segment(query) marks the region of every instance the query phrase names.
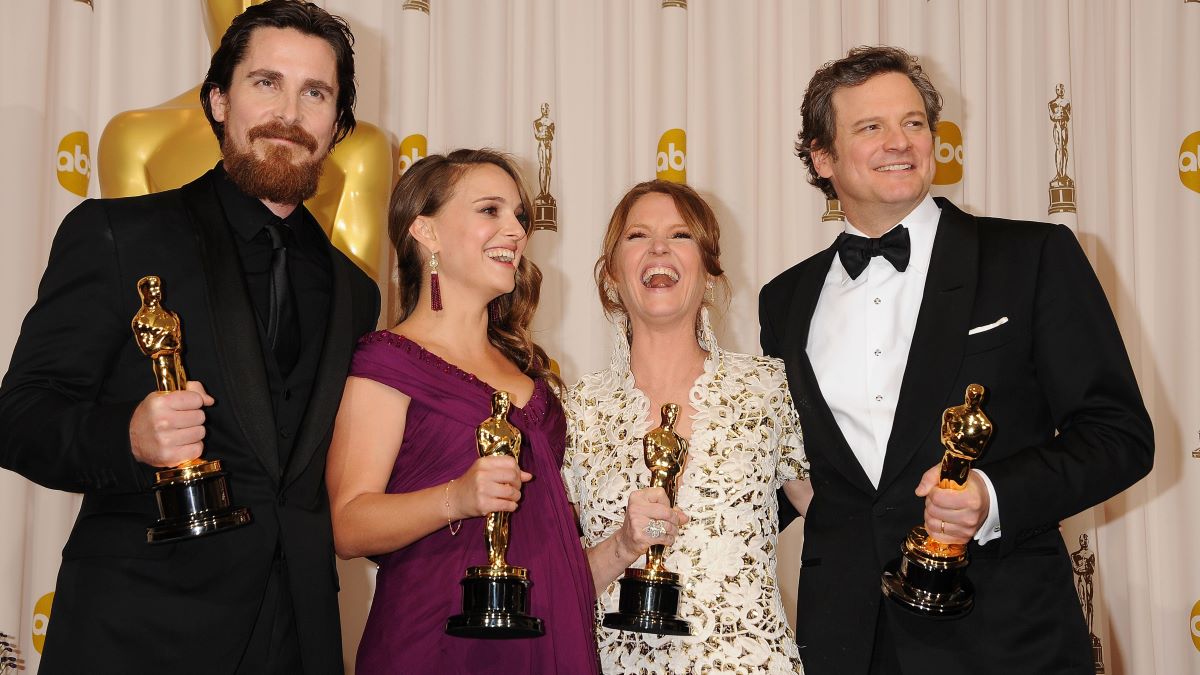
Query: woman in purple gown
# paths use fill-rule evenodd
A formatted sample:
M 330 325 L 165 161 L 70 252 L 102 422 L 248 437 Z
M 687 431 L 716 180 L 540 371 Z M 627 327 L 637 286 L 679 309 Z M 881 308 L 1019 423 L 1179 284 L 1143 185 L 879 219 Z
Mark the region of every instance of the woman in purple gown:
M 396 327 L 364 336 L 354 356 L 334 431 L 326 470 L 336 551 L 341 558 L 367 556 L 379 564 L 375 595 L 357 657 L 357 673 L 598 673 L 592 623 L 594 596 L 591 578 L 559 471 L 564 451 L 565 423 L 546 353 L 531 340 L 528 328 L 537 303 L 542 274 L 522 254 L 527 243 L 530 201 L 515 167 L 505 156 L 486 150 L 458 150 L 446 156 L 432 155 L 409 167 L 392 195 L 388 227 L 398 258 L 400 318 Z M 499 511 L 512 512 L 508 563 L 529 569 L 531 615 L 544 620 L 545 634 L 535 638 L 492 640 L 446 636 L 446 618 L 462 612 L 460 580 L 468 567 L 488 565 L 483 515 Z M 490 413 L 491 394 L 497 389 L 508 392 L 513 405 L 507 420 L 523 433 L 520 458 L 476 455 L 475 429 Z

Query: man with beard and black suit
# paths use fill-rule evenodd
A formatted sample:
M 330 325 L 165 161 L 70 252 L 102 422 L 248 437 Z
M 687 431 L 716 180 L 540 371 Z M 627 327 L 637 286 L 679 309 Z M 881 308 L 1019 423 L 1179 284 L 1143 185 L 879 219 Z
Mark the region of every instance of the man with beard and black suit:
M 201 90 L 203 108 L 221 144 L 223 161 L 199 179 L 176 190 L 126 199 L 85 201 L 65 218 L 55 238 L 36 303 L 27 315 L 0 392 L 0 464 L 50 488 L 84 493 L 81 511 L 64 549 L 40 672 L 333 673 L 342 671 L 336 576 L 324 479 L 325 453 L 356 338 L 375 327 L 380 300 L 377 286 L 330 243 L 302 202 L 315 193 L 323 159 L 354 127 L 353 39 L 346 22 L 309 3 L 272 0 L 244 11 L 225 33 Z M 228 470 L 232 501 L 253 514 L 248 526 L 159 545 L 148 545 L 145 529 L 159 517 L 151 486 L 156 468 L 175 466 L 202 454 Z M 144 275 L 160 276 L 163 303 L 182 320 L 185 365 L 192 380 L 184 390 L 158 394 L 150 362 L 134 342 L 129 323 L 141 305 L 136 284 Z
M 942 100 L 915 58 L 895 47 L 858 48 L 817 71 L 805 92 L 798 148 L 813 184 L 841 202 L 847 224 L 832 246 L 777 276 L 759 295 L 763 353 L 784 358 L 811 465 L 814 497 L 805 515 L 804 548 L 798 594 L 797 640 L 807 673 L 1091 673 L 1091 645 L 1072 582 L 1072 567 L 1057 522 L 1105 500 L 1147 474 L 1153 461 L 1153 433 L 1126 352 L 1102 288 L 1070 229 L 1060 225 L 976 217 L 929 193 L 934 172 L 933 139 Z M 922 524 L 943 543 L 969 544 L 969 577 L 975 587 L 974 608 L 964 619 L 938 621 L 907 612 L 881 593 L 880 576 L 913 526 Z M 984 407 L 994 426 L 992 441 L 961 491 L 937 487 L 942 446 L 938 434 L 944 408 L 960 405 L 970 382 L 986 387 Z M 797 515 L 780 499 L 783 523 Z

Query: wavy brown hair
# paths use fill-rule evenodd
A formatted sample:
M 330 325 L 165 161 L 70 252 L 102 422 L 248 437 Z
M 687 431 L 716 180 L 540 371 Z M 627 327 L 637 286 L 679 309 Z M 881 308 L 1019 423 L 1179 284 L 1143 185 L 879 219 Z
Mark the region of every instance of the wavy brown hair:
M 720 231 L 717 218 L 710 205 L 689 185 L 662 180 L 652 180 L 637 184 L 624 195 L 613 211 L 603 239 L 601 254 L 594 267 L 594 274 L 603 310 L 608 317 L 626 313 L 626 309 L 613 288 L 611 294 L 608 280 L 616 277 L 613 261 L 632 208 L 639 199 L 650 194 L 663 194 L 670 197 L 688 229 L 691 236 L 699 245 L 701 260 L 706 272 L 714 278 L 714 284 L 720 286 L 725 298 L 729 295 L 728 281 L 720 264 Z M 704 303 L 710 305 L 706 296 Z
M 942 107 L 941 96 L 921 66 L 919 59 L 901 48 L 889 46 L 860 46 L 850 50 L 845 58 L 825 63 L 813 76 L 805 92 L 801 107 L 802 127 L 793 146 L 808 170 L 808 182 L 819 189 L 830 199 L 837 199 L 836 192 L 831 181 L 819 175 L 813 163 L 812 152 L 826 149 L 836 159 L 834 148 L 836 124 L 833 96 L 838 89 L 860 85 L 876 75 L 892 72 L 903 74 L 909 79 L 922 97 L 930 133 L 935 132 Z
M 388 217 L 389 236 L 396 252 L 400 307 L 397 324 L 409 317 L 417 306 L 423 285 L 426 281 L 426 259 L 422 255 L 420 245 L 409 231 L 418 216 L 435 216 L 452 197 L 460 179 L 473 167 L 490 164 L 502 169 L 516 184 L 526 217 L 523 225 L 529 234 L 528 215 L 532 213 L 532 204 L 523 180 L 512 159 L 503 153 L 488 149 L 459 149 L 444 155 L 432 154 L 413 164 L 403 175 L 392 192 Z M 557 388 L 562 388 L 562 380 L 550 370 L 547 353 L 534 342 L 529 328 L 539 300 L 542 275 L 536 264 L 522 255 L 516 269 L 514 290 L 493 300 L 499 311 L 499 321 L 488 321 L 488 340 L 524 373 L 534 379 L 544 378 Z

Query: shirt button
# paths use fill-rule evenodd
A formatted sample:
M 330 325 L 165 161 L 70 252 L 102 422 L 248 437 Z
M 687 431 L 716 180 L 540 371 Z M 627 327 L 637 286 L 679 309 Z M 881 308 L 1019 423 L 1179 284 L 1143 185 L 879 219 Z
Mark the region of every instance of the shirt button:
M 877 297 L 875 299 L 874 297 L 873 303 L 877 305 L 881 304 L 882 301 L 881 298 Z
M 881 350 L 877 349 L 874 351 L 874 355 L 877 356 L 881 356 L 882 352 Z
M 285 429 L 280 428 L 282 429 L 279 429 L 279 433 L 280 437 L 285 438 L 289 438 L 291 434 Z
M 876 395 L 875 397 L 875 401 L 877 402 L 881 402 L 883 400 L 883 396 L 881 395 Z

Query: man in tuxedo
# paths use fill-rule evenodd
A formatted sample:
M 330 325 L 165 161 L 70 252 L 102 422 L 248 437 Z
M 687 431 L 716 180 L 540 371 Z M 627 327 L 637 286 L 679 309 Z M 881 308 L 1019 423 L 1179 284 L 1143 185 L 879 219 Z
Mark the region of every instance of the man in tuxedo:
M 1088 634 L 1072 583 L 1072 568 L 1057 522 L 1111 497 L 1145 475 L 1152 465 L 1152 430 L 1126 352 L 1102 288 L 1071 231 L 1064 226 L 975 217 L 928 193 L 934 172 L 933 138 L 942 100 L 915 58 L 895 47 L 857 48 L 814 74 L 804 97 L 798 148 L 813 184 L 841 202 L 847 224 L 832 246 L 777 276 L 759 295 L 763 353 L 783 358 L 805 436 L 815 496 L 807 511 L 797 617 L 797 641 L 808 673 L 1090 673 L 1093 667 Z M 908 530 L 922 523 L 939 541 L 968 544 L 976 605 L 964 619 L 937 621 L 911 614 L 881 594 L 880 573 L 898 554 Z M 961 491 L 937 488 L 942 410 L 961 403 L 970 382 L 988 389 L 983 407 L 995 426 L 992 441 Z M 797 515 L 781 498 L 783 525 Z
M 351 354 L 359 336 L 374 327 L 380 302 L 377 286 L 330 243 L 302 202 L 314 193 L 323 158 L 354 126 L 353 39 L 346 22 L 309 3 L 271 0 L 240 14 L 224 35 L 202 89 L 202 104 L 222 147 L 223 160 L 213 170 L 177 190 L 121 200 L 87 200 L 66 217 L 57 233 L 35 304 L 26 318 L 0 392 L 0 464 L 50 488 L 83 493 L 82 507 L 63 554 L 40 672 L 333 673 L 342 671 L 336 576 L 323 474 L 326 452 Z M 160 545 L 147 544 L 146 528 L 158 518 L 152 487 L 155 471 L 200 456 L 224 464 L 234 505 L 248 507 L 253 521 L 239 528 Z M 129 323 L 141 305 L 136 282 L 145 275 L 160 276 L 163 304 L 181 318 L 188 388 L 158 394 L 151 365 L 135 344 Z

